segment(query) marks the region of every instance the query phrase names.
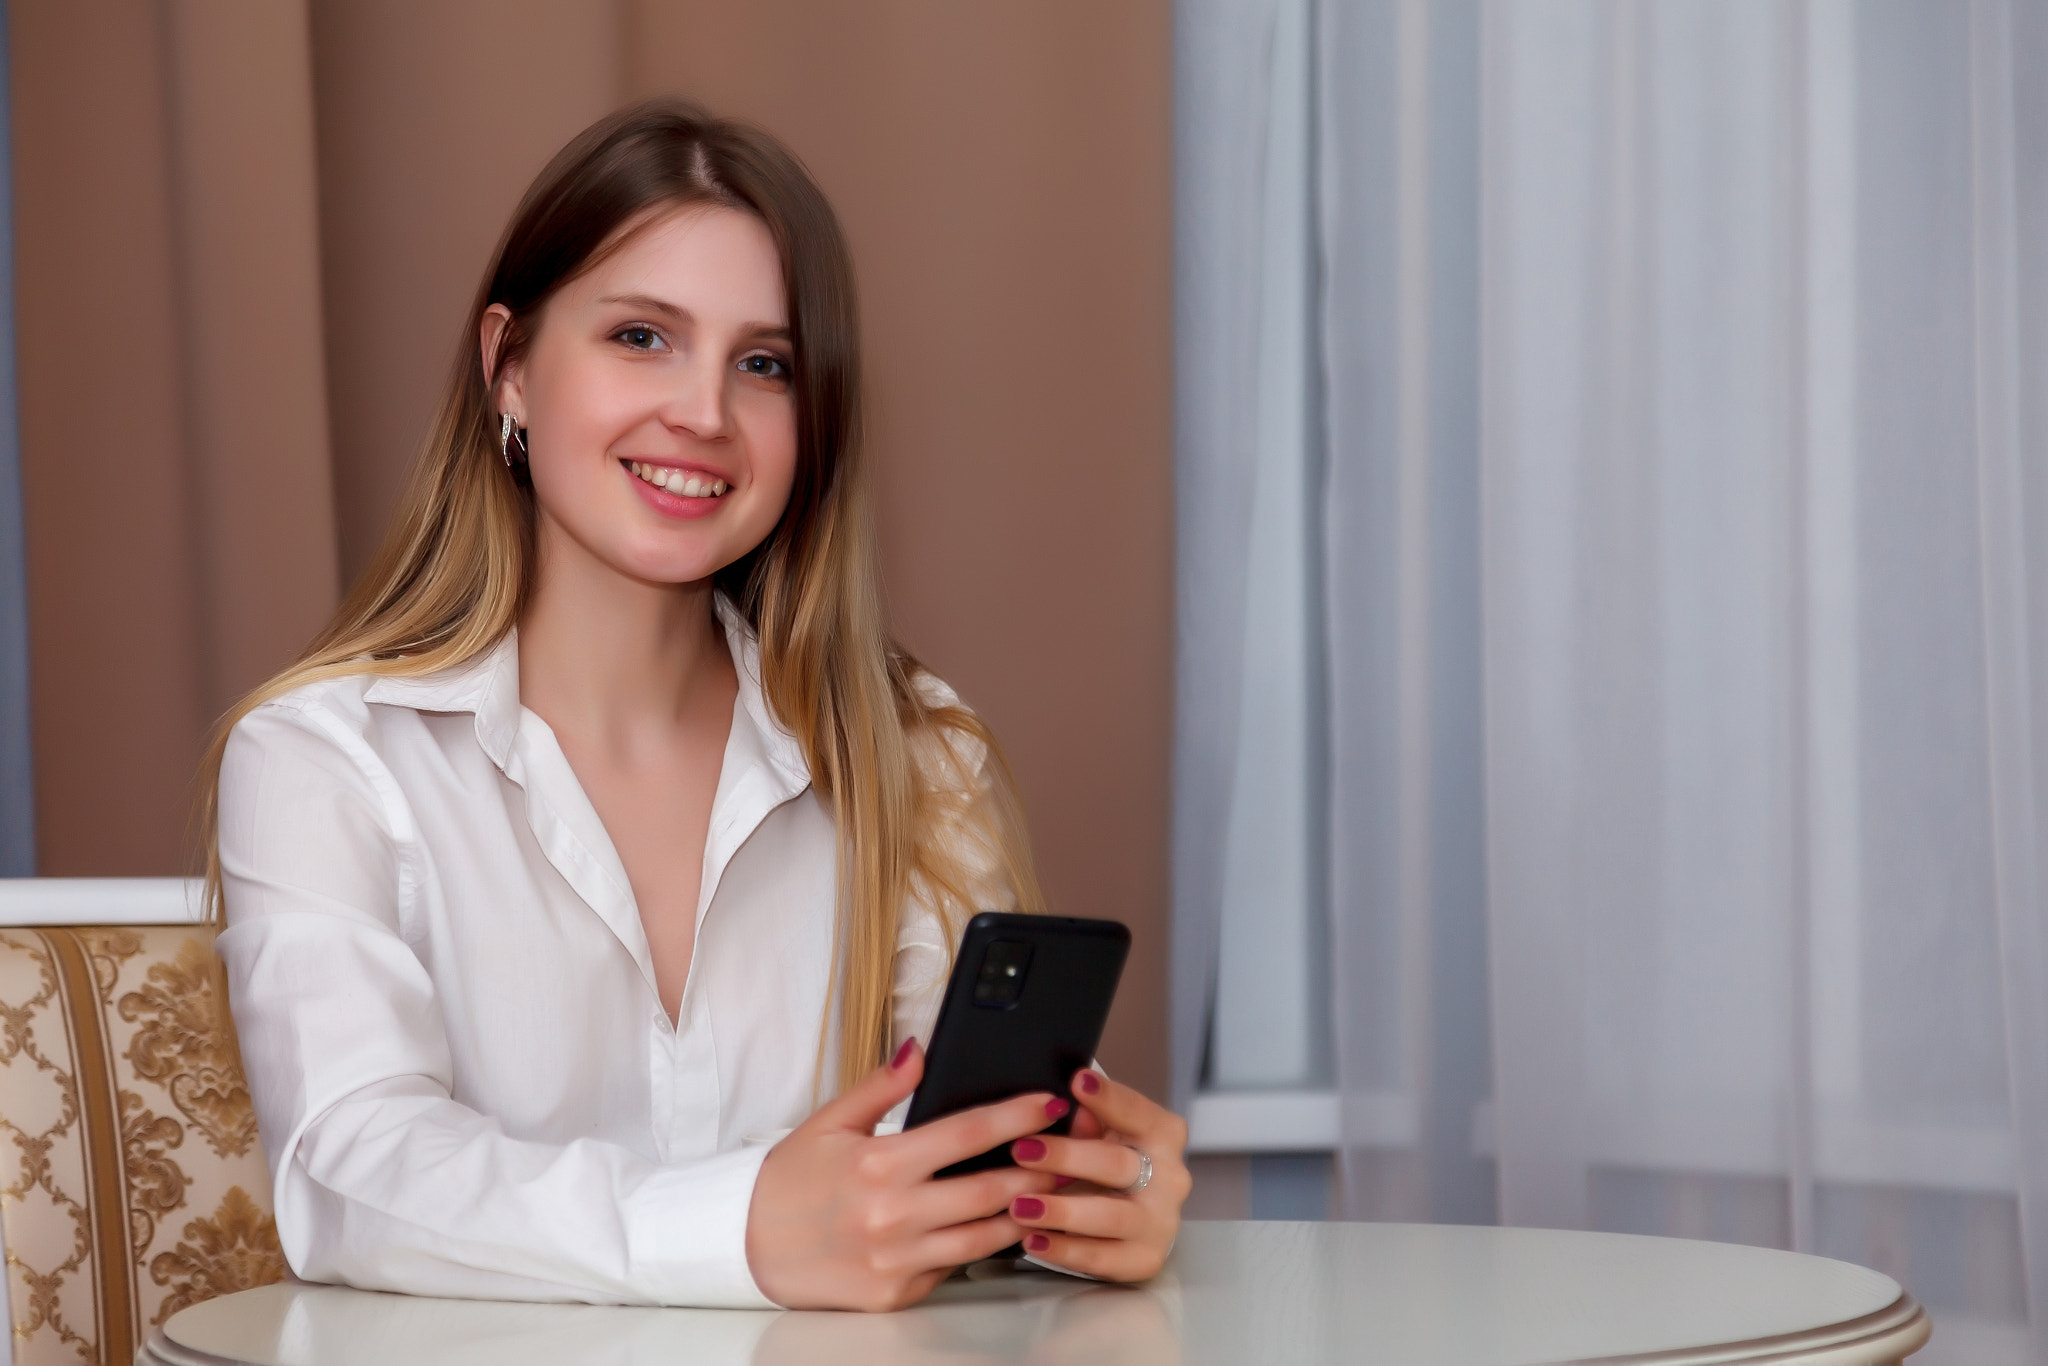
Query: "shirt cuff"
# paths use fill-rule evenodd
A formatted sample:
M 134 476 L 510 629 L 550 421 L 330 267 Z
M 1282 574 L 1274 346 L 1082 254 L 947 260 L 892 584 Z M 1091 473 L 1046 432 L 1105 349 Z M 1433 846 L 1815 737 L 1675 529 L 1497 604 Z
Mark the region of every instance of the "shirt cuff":
M 626 1213 L 626 1231 L 633 1278 L 644 1284 L 659 1303 L 714 1308 L 778 1308 L 756 1285 L 747 1259 L 746 1234 L 753 1189 L 769 1146 L 749 1145 L 699 1161 L 660 1169 L 637 1190 Z

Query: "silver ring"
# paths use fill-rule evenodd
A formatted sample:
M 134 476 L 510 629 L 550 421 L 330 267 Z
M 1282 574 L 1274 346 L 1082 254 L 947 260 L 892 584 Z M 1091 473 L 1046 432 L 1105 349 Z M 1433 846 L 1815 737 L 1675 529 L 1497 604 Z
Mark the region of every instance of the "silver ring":
M 1134 1181 L 1122 1189 L 1121 1193 L 1133 1195 L 1145 1189 L 1153 1178 L 1153 1164 L 1148 1154 L 1132 1146 L 1130 1150 L 1136 1154 L 1140 1163 L 1139 1172 Z

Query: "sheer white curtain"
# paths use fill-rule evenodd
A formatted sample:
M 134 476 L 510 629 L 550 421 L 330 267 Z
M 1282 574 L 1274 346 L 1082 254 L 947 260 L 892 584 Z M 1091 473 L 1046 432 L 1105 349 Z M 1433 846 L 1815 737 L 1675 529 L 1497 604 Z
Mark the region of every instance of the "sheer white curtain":
M 2048 1311 L 2048 489 L 2048 15 L 2027 0 L 1189 0 L 1180 7 L 1182 653 L 1176 1042 L 1183 1090 L 1326 1084 L 1337 1099 L 1348 1212 L 1665 1232 L 1797 1246 L 1893 1270 L 1936 1311 L 1935 1360 L 2035 1360 L 2025 1323 Z M 1292 459 L 1315 510 L 1281 549 L 1260 510 L 1277 460 Z M 1325 1000 L 1326 1036 L 1305 1025 L 1261 1053 L 1236 1033 Z M 1299 155 L 1308 249 L 1276 192 Z M 1289 309 L 1306 320 L 1297 385 L 1274 384 L 1288 367 Z M 1281 831 L 1273 792 L 1304 793 L 1301 831 Z M 1291 986 L 1273 947 L 1301 942 Z
M 1313 525 L 1316 511 L 1312 322 L 1313 214 L 1310 5 L 1304 0 L 1210 3 L 1187 7 L 1177 21 L 1177 335 L 1202 341 L 1177 348 L 1178 675 L 1174 844 L 1176 930 L 1173 941 L 1175 1093 L 1184 1108 L 1205 1073 L 1253 1087 L 1326 1083 L 1328 1017 L 1315 964 L 1324 919 L 1317 857 L 1320 797 L 1312 777 L 1321 737 L 1311 652 L 1320 635 Z M 1228 981 L 1217 980 L 1219 938 L 1234 969 Z

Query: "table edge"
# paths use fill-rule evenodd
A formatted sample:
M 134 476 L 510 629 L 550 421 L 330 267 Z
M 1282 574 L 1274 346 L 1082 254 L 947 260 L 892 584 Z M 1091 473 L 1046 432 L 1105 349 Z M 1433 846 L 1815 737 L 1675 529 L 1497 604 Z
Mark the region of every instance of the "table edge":
M 1870 1366 L 1901 1361 L 1925 1344 L 1932 1335 L 1932 1319 L 1910 1294 L 1903 1293 L 1892 1305 L 1866 1316 L 1829 1327 L 1741 1342 L 1678 1349 L 1650 1354 L 1577 1359 L 1553 1366 L 1734 1366 L 1744 1363 L 1756 1366 L 1797 1361 L 1804 1366 Z M 158 1328 L 137 1351 L 135 1366 L 249 1366 L 246 1362 L 175 1343 Z
M 134 1360 L 136 1366 L 250 1366 L 241 1359 L 220 1356 L 172 1342 L 159 1327 L 151 1333 L 147 1340 L 139 1347 Z
M 1870 1314 L 1833 1325 L 1736 1342 L 1704 1345 L 1652 1353 L 1576 1359 L 1549 1364 L 1553 1366 L 1715 1366 L 1719 1363 L 1763 1365 L 1796 1361 L 1805 1366 L 1869 1366 L 1900 1361 L 1926 1343 L 1932 1335 L 1932 1319 L 1912 1295 L 1903 1291 L 1894 1303 Z

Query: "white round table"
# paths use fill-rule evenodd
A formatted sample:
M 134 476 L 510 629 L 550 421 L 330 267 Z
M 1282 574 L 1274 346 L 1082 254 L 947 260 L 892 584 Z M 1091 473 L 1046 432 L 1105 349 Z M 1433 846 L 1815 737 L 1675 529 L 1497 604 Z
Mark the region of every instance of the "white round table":
M 1131 1362 L 1157 1366 L 1260 1362 L 1370 1366 L 1533 1366 L 1537 1363 L 1798 1363 L 1852 1366 L 1899 1361 L 1929 1338 L 1927 1314 L 1889 1277 L 1842 1262 L 1738 1245 L 1547 1230 L 1381 1224 L 1196 1222 L 1186 1225 L 1168 1271 L 1144 1287 L 1110 1286 L 986 1263 L 945 1284 L 922 1306 L 890 1315 L 675 1309 L 441 1300 L 287 1282 L 210 1301 L 176 1313 L 137 1358 L 148 1366 L 405 1366 L 409 1363 L 682 1363 L 701 1366 L 1036 1363 Z

